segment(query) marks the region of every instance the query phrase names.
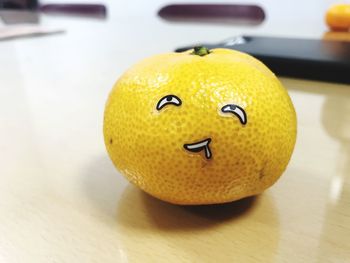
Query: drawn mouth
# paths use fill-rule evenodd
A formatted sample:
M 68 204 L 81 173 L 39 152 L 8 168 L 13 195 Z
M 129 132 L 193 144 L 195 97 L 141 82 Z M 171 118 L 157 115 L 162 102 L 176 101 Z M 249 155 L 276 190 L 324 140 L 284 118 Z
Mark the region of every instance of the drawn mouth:
M 212 155 L 209 145 L 211 141 L 211 138 L 210 138 L 194 143 L 188 144 L 184 144 L 184 148 L 188 151 L 198 153 L 204 150 L 205 156 L 207 159 L 211 159 Z

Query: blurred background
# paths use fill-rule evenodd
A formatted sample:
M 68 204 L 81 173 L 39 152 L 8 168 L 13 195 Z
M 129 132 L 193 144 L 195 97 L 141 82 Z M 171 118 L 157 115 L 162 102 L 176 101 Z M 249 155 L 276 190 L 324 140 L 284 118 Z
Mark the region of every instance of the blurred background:
M 172 51 L 176 48 L 196 43 L 216 43 L 232 37 L 242 35 L 275 36 L 320 39 L 326 38 L 330 33 L 325 21 L 325 15 L 328 8 L 338 1 L 323 0 L 295 1 L 291 0 L 275 1 L 271 0 L 251 1 L 196 1 L 167 1 L 163 0 L 139 1 L 97 1 L 92 0 L 80 1 L 74 7 L 70 6 L 77 3 L 68 0 L 62 1 L 51 1 L 1 0 L 0 40 L 2 35 L 3 40 L 0 44 L 2 60 L 17 58 L 17 63 L 21 63 L 23 53 L 27 59 L 33 57 L 33 62 L 44 56 L 44 60 L 53 59 L 55 64 L 50 67 L 59 68 L 61 64 L 73 70 L 65 72 L 69 75 L 78 73 L 74 71 L 76 67 L 86 67 L 82 72 L 103 75 L 109 79 L 109 83 L 127 67 L 143 57 L 160 52 Z M 240 10 L 234 10 L 232 15 L 226 13 L 226 19 L 191 19 L 170 17 L 177 10 L 158 14 L 169 4 L 226 4 L 247 5 L 261 11 L 256 16 L 256 10 L 248 11 L 247 19 L 235 19 Z M 53 34 L 37 38 L 28 38 L 29 34 L 36 35 L 47 34 Z M 348 33 L 336 33 L 342 37 L 349 38 Z M 30 67 L 30 63 L 25 63 L 24 67 Z M 23 12 L 26 7 L 31 12 Z M 21 11 L 15 10 L 20 7 Z M 24 35 L 27 39 L 23 40 Z

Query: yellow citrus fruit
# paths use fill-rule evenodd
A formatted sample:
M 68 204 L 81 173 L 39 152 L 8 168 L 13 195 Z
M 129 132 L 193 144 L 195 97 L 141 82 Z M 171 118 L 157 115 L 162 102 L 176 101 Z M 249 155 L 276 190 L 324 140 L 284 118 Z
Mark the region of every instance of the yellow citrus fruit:
M 111 92 L 105 108 L 104 125 L 105 145 L 114 164 L 127 179 L 148 193 L 160 199 L 177 204 L 208 204 L 228 202 L 260 193 L 274 183 L 284 171 L 290 159 L 296 139 L 296 114 L 292 103 L 286 91 L 272 72 L 258 60 L 246 54 L 231 50 L 198 48 L 186 52 L 162 54 L 144 60 L 129 69 L 117 82 Z
M 325 20 L 326 18 L 326 22 L 331 29 L 336 30 L 343 30 L 348 31 L 350 28 L 350 4 L 336 4 L 331 7 L 327 10 Z

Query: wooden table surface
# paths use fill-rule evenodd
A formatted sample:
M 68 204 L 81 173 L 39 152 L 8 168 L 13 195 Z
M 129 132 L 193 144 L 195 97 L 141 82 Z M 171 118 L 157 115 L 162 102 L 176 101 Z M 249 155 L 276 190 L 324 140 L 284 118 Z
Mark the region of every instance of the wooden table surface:
M 291 14 L 298 13 L 299 7 L 292 1 L 261 1 L 269 13 L 268 21 L 257 27 L 217 25 L 177 24 L 165 22 L 155 16 L 156 11 L 165 1 L 143 4 L 133 1 L 122 3 L 109 2 L 109 19 L 104 21 L 64 17 L 41 17 L 42 25 L 66 28 L 65 34 L 0 42 L 0 262 L 242 262 L 350 262 L 350 85 L 281 78 L 294 103 L 298 118 L 298 136 L 295 151 L 287 170 L 278 182 L 260 196 L 220 206 L 181 207 L 168 204 L 150 197 L 128 183 L 114 168 L 104 148 L 102 132 L 102 121 L 105 100 L 114 82 L 124 70 L 141 58 L 194 42 L 215 41 L 243 33 L 266 35 L 320 37 L 326 30 L 321 16 L 329 2 L 307 1 L 304 5 L 313 15 L 301 9 L 299 20 L 280 11 L 287 8 Z

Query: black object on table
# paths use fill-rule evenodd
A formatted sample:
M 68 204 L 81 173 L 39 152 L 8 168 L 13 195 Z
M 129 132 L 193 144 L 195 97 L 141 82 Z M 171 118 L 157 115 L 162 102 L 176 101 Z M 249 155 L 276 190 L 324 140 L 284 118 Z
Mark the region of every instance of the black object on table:
M 257 58 L 267 65 L 275 74 L 283 76 L 307 79 L 343 83 L 350 84 L 350 42 L 330 40 L 304 39 L 290 38 L 247 36 L 233 38 L 223 42 L 215 44 L 198 44 L 176 49 L 179 52 L 193 48 L 194 46 L 203 45 L 210 49 L 217 48 L 228 48 L 237 50 L 248 53 Z
M 105 19 L 107 15 L 107 7 L 102 4 L 83 3 L 73 4 L 65 3 L 67 4 L 40 4 L 38 0 L 0 0 L 0 16 L 4 21 L 5 23 L 10 24 L 21 23 L 25 22 L 30 23 L 39 23 L 38 15 L 39 11 L 48 14 L 55 14 L 68 15 L 89 17 L 94 18 L 101 19 Z
M 261 24 L 264 20 L 266 15 L 262 7 L 257 5 L 237 4 L 171 4 L 163 7 L 158 11 L 158 15 L 162 18 L 169 21 L 184 22 L 224 23 L 232 24 L 249 25 L 257 25 Z

